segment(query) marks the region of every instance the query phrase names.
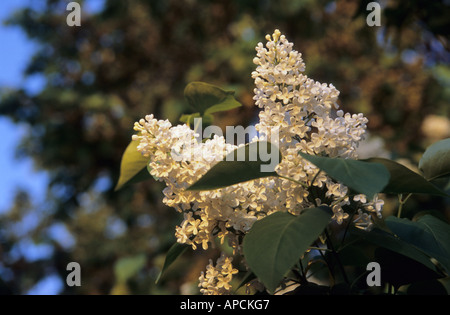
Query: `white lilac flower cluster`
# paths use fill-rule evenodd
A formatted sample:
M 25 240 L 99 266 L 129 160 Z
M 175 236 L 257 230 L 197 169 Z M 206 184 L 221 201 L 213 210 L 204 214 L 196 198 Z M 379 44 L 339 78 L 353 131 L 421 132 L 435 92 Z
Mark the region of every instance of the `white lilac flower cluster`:
M 312 80 L 302 73 L 306 68 L 300 53 L 292 49 L 293 45 L 276 29 L 272 36 L 266 35 L 267 43 L 265 48 L 261 42 L 256 46 L 257 55 L 253 61 L 258 66 L 252 74 L 255 83 L 254 98 L 256 105 L 261 108 L 259 123 L 255 126 L 258 131 L 270 138 L 272 132 L 277 132 L 279 137 L 279 147 L 283 157 L 276 170 L 278 174 L 319 188 L 326 188 L 327 202 L 320 200 L 311 201 L 310 190 L 292 181 L 282 181 L 280 194 L 287 210 L 295 214 L 305 208 L 325 204 L 331 206 L 334 213 L 333 219 L 341 223 L 350 216 L 342 208 L 350 203 L 347 187 L 332 180 L 299 155 L 298 152 L 315 155 L 357 159 L 356 149 L 363 138 L 368 120 L 361 114 L 344 113 L 337 104 L 339 92 L 334 86 Z M 374 212 L 380 217 L 383 201 L 376 198 L 368 203 L 366 196 L 355 196 L 354 200 L 360 207 L 355 224 L 360 227 L 371 228 L 370 215 L 364 211 Z
M 258 66 L 252 74 L 255 84 L 255 104 L 261 108 L 259 123 L 255 126 L 260 134 L 251 141 L 270 139 L 276 134 L 282 159 L 275 170 L 281 177 L 267 177 L 211 191 L 189 191 L 185 189 L 195 182 L 228 153 L 238 147 L 226 143 L 224 137 L 216 136 L 203 142 L 197 140 L 195 132 L 186 125 L 172 126 L 169 121 L 156 120 L 151 114 L 135 123 L 134 129 L 139 132 L 132 139 L 139 142 L 137 149 L 150 160 L 151 175 L 166 183 L 163 203 L 184 214 L 184 219 L 176 229 L 177 242 L 188 244 L 195 250 L 200 244 L 203 250 L 214 244 L 214 239 L 219 238 L 222 243 L 226 237 L 236 253 L 241 253 L 242 236 L 248 232 L 255 221 L 277 211 L 287 211 L 297 216 L 303 209 L 324 205 L 330 206 L 334 214 L 333 219 L 339 224 L 350 217 L 344 209 L 351 204 L 355 213 L 354 224 L 358 227 L 368 229 L 372 226 L 371 214 L 381 215 L 383 201 L 376 197 L 371 200 L 365 195 L 349 196 L 349 189 L 341 183 L 334 181 L 312 164 L 301 157 L 298 152 L 323 156 L 356 159 L 357 155 L 355 150 L 365 133 L 367 120 L 362 114 L 351 114 L 338 110 L 337 99 L 340 92 L 332 85 L 322 84 L 309 78 L 302 73 L 305 67 L 301 54 L 293 49 L 293 45 L 276 29 L 272 36 L 266 35 L 267 45 L 260 43 L 256 46 L 257 55 L 253 61 Z M 200 277 L 200 285 L 205 293 L 224 293 L 228 287 L 224 281 L 231 280 L 232 273 L 224 274 L 210 265 L 206 274 Z M 311 193 L 313 189 L 323 191 L 321 199 Z M 219 265 L 229 263 L 225 258 L 221 258 Z
M 230 283 L 234 274 L 238 273 L 238 270 L 233 267 L 232 263 L 232 259 L 223 254 L 217 259 L 216 266 L 214 266 L 212 260 L 210 259 L 209 263 L 206 267 L 206 273 L 202 272 L 199 278 L 199 282 L 200 292 L 205 295 L 217 295 L 226 294 L 230 292 L 231 287 Z

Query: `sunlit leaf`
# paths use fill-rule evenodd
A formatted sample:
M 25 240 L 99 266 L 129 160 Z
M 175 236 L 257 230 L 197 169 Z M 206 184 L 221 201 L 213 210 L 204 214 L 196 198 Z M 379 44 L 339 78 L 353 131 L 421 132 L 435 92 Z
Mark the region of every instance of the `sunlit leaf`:
M 115 189 L 116 191 L 123 187 L 124 185 L 144 180 L 151 178 L 149 172 L 147 172 L 146 167 L 150 159 L 145 157 L 136 149 L 140 141 L 131 141 L 124 152 L 122 158 L 120 168 L 120 175 L 117 183 Z

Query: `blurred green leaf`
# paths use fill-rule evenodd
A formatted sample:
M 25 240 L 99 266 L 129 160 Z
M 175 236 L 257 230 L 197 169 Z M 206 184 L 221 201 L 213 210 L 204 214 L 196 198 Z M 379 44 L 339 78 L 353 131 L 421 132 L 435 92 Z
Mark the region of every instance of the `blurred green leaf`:
M 181 116 L 179 120 L 184 123 L 191 127 L 194 131 L 200 135 L 203 135 L 203 130 L 202 130 L 204 126 L 207 126 L 212 124 L 214 119 L 213 115 L 205 113 L 202 117 L 199 112 L 196 113 L 190 114 L 185 114 Z
M 184 114 L 181 116 L 179 120 L 184 123 L 188 125 L 189 126 L 194 123 L 194 119 L 197 118 L 201 118 L 200 113 L 196 112 L 198 113 L 188 114 Z
M 129 257 L 124 257 L 120 259 L 115 263 L 114 268 L 114 272 L 116 279 L 117 283 L 124 283 L 130 278 L 136 274 L 145 266 L 147 259 L 143 253 L 138 255 Z
M 263 161 L 261 158 L 262 153 L 272 156 L 276 155 L 281 162 L 281 154 L 277 146 L 265 141 L 257 141 L 238 148 L 231 152 L 220 162 L 215 165 L 204 175 L 196 182 L 187 189 L 190 190 L 211 190 L 225 187 L 247 181 L 270 176 L 278 176 L 274 170 L 262 171 L 262 167 L 273 161 Z
M 226 91 L 214 85 L 202 82 L 191 82 L 185 87 L 184 94 L 190 106 L 202 116 L 205 114 L 208 115 L 218 112 L 228 110 L 242 106 L 234 97 L 234 91 Z
M 428 147 L 424 153 L 419 163 L 419 169 L 423 172 L 426 179 L 431 180 L 445 176 L 450 175 L 450 138 L 448 138 L 437 142 Z
M 251 270 L 266 287 L 272 293 L 273 293 L 286 273 L 295 265 L 314 240 L 316 240 L 330 221 L 332 214 L 330 209 L 326 207 L 308 209 L 298 216 L 282 212 L 276 212 L 254 223 L 253 227 L 248 234 L 244 237 L 243 246 L 244 256 Z
M 390 175 L 388 171 L 384 165 L 379 163 L 372 163 L 356 160 L 315 156 L 310 155 L 299 152 L 301 156 L 315 165 L 327 173 L 327 175 L 335 180 L 340 182 L 357 192 L 365 195 L 370 198 L 382 191 L 389 181 Z

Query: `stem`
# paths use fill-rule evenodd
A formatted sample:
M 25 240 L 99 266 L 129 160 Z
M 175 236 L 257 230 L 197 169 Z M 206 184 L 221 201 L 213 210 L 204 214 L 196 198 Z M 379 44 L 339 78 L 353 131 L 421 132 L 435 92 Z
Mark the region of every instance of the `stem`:
M 305 272 L 305 268 L 304 270 L 303 265 L 301 259 L 299 259 L 299 264 L 301 273 L 301 277 L 302 283 L 306 283 L 307 281 L 306 275 Z
M 327 259 L 322 252 L 323 249 L 322 249 L 320 250 L 319 251 L 319 252 L 329 271 L 330 275 L 334 276 L 333 275 L 333 273 L 331 269 L 330 264 Z M 315 243 L 316 247 L 319 247 L 317 243 Z M 334 282 L 334 279 L 333 280 Z
M 305 184 L 307 183 L 300 182 L 294 179 L 280 175 L 277 176 L 283 179 L 288 180 L 295 183 L 300 185 L 308 190 L 309 186 Z
M 348 220 L 348 222 L 346 228 L 345 228 L 341 243 L 340 248 L 341 251 L 344 247 L 344 242 L 349 228 L 353 221 L 353 218 L 356 212 L 354 208 L 353 207 L 353 212 L 350 216 Z
M 327 251 L 331 252 L 331 250 L 327 248 L 313 247 L 309 247 L 310 250 L 316 250 L 323 251 Z
M 343 266 L 339 258 L 339 256 L 334 248 L 334 247 L 330 238 L 327 230 L 325 228 L 325 234 L 327 239 L 327 243 L 330 248 L 332 251 L 332 253 L 336 260 L 338 264 L 338 266 L 341 272 L 345 282 L 348 284 L 350 284 L 347 276 Z
M 315 175 L 312 181 L 311 180 L 311 185 L 312 187 L 316 179 L 321 172 L 322 171 L 320 168 L 319 170 Z
M 337 204 L 343 201 L 347 198 L 348 198 L 347 194 L 346 196 L 342 197 L 337 200 L 336 200 L 329 206 L 332 207 Z
M 399 218 L 401 218 L 401 214 L 403 207 L 403 206 L 410 197 L 412 194 L 413 193 L 409 193 L 405 198 L 405 199 L 402 200 L 403 196 L 403 194 L 399 194 L 398 196 L 399 200 L 399 204 L 397 216 Z
M 394 294 L 392 292 L 392 288 L 393 288 L 392 284 L 389 283 L 388 286 L 388 292 L 386 292 L 390 295 Z

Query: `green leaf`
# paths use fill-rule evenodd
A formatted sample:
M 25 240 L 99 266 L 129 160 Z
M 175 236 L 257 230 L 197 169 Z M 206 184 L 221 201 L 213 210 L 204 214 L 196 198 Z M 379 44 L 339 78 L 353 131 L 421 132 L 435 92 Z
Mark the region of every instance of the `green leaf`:
M 404 241 L 392 234 L 382 230 L 375 228 L 369 232 L 354 228 L 350 230 L 352 234 L 360 236 L 364 239 L 376 245 L 387 249 L 402 255 L 410 258 L 420 263 L 425 266 L 429 269 L 435 272 L 436 268 L 432 262 L 431 263 L 430 257 L 413 245 L 408 243 Z
M 419 262 L 395 251 L 381 247 L 375 248 L 374 256 L 374 260 L 380 264 L 382 283 L 387 282 L 393 285 L 397 290 L 400 286 L 420 281 L 425 281 L 440 278 L 444 275 L 428 268 Z
M 122 258 L 117 261 L 114 266 L 114 272 L 117 282 L 121 283 L 125 283 L 128 279 L 135 275 L 141 269 L 145 266 L 147 259 L 144 254 L 140 254 L 135 256 L 127 257 Z
M 234 91 L 226 91 L 216 86 L 202 82 L 191 82 L 186 87 L 184 91 L 184 95 L 190 106 L 202 116 L 205 114 L 212 114 L 217 112 L 224 111 L 243 106 L 234 97 Z
M 273 293 L 285 274 L 295 265 L 314 240 L 316 240 L 330 221 L 332 214 L 330 209 L 326 207 L 308 209 L 298 216 L 282 212 L 276 212 L 254 223 L 248 234 L 244 237 L 243 246 L 244 256 L 251 270 L 266 287 L 269 291 Z
M 364 161 L 372 163 L 377 163 L 382 164 L 386 167 L 390 174 L 390 178 L 388 183 L 382 191 L 383 193 L 402 194 L 412 193 L 421 194 L 428 194 L 446 196 L 445 192 L 442 191 L 423 177 L 404 166 L 392 160 L 381 158 L 370 158 Z
M 212 190 L 260 178 L 271 176 L 278 176 L 274 169 L 281 159 L 281 154 L 278 148 L 269 142 L 263 141 L 257 141 L 238 148 L 231 152 L 221 161 L 215 165 L 202 177 L 195 183 L 188 188 L 188 190 Z M 278 160 L 272 161 L 273 158 L 277 158 Z M 272 163 L 275 165 L 266 165 Z
M 365 195 L 369 198 L 382 191 L 389 181 L 390 174 L 384 165 L 377 163 L 372 163 L 356 160 L 315 156 L 310 155 L 299 152 L 301 156 L 315 165 L 327 173 L 327 175 L 335 180 L 340 182 L 357 192 Z
M 171 247 L 167 253 L 166 256 L 163 266 L 155 282 L 156 283 L 158 283 L 163 274 L 172 263 L 190 247 L 189 245 L 176 242 Z
M 208 126 L 212 124 L 214 119 L 213 115 L 204 113 L 203 117 L 200 116 L 200 113 L 196 112 L 198 113 L 189 114 L 185 114 L 180 117 L 180 122 L 182 122 L 186 124 L 197 133 L 201 135 L 202 135 L 204 126 Z M 196 118 L 198 118 L 201 120 L 196 120 Z
M 446 271 L 450 274 L 450 225 L 443 221 L 431 215 L 426 214 L 418 218 L 417 222 L 404 218 L 401 219 L 393 216 L 387 217 L 385 221 L 390 230 L 398 236 L 402 240 L 413 245 L 431 257 L 432 257 L 439 261 Z
M 446 288 L 445 287 L 442 283 L 435 279 L 431 280 L 430 280 L 418 282 L 412 284 L 408 287 L 407 292 L 408 295 L 421 295 L 419 296 L 428 295 L 448 295 L 450 292 L 447 292 Z
M 248 283 L 252 280 L 256 279 L 256 275 L 251 271 L 247 271 L 240 283 L 236 288 L 235 290 L 237 291 L 238 289 L 242 287 Z
M 181 116 L 179 120 L 184 123 L 190 126 L 194 123 L 194 119 L 197 118 L 201 118 L 200 113 L 196 112 L 198 113 L 188 114 L 184 114 Z
M 122 157 L 120 169 L 120 175 L 118 181 L 116 185 L 115 190 L 116 191 L 123 187 L 124 185 L 137 182 L 151 178 L 149 172 L 147 172 L 146 167 L 149 162 L 149 158 L 143 157 L 141 153 L 136 149 L 140 141 L 131 141 L 124 152 Z
M 423 172 L 426 179 L 430 180 L 438 178 L 445 176 L 450 175 L 450 138 L 448 138 L 437 142 L 428 147 L 424 153 L 419 163 L 419 169 Z

